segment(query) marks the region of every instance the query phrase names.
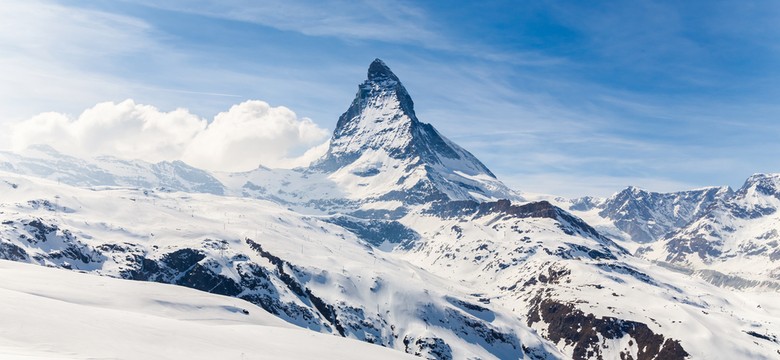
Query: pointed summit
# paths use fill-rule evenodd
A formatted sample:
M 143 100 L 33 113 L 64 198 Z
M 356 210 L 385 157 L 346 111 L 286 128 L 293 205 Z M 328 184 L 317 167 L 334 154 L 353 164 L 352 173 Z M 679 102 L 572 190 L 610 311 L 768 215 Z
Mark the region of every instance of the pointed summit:
M 353 161 L 369 150 L 384 150 L 394 157 L 401 157 L 409 153 L 409 147 L 413 145 L 414 133 L 419 124 L 415 114 L 413 101 L 399 79 L 382 60 L 376 59 L 370 64 L 366 80 L 360 84 L 356 95 L 349 108 L 338 120 L 326 159 L 330 167 L 341 167 Z
M 375 59 L 369 66 L 366 80 L 358 86 L 358 91 L 348 110 L 339 117 L 327 154 L 311 167 L 331 174 L 332 179 L 337 178 L 347 184 L 362 184 L 360 190 L 368 198 L 384 200 L 400 200 L 404 203 L 426 202 L 434 200 L 445 200 L 514 198 L 513 193 L 494 177 L 492 172 L 470 153 L 444 137 L 432 126 L 418 120 L 414 110 L 414 103 L 399 79 L 381 59 Z
M 444 137 L 431 125 L 420 122 L 416 116 L 412 99 L 399 79 L 381 59 L 375 59 L 369 67 L 366 80 L 360 85 L 354 100 L 349 108 L 339 119 L 324 162 L 332 169 L 339 168 L 353 162 L 368 152 L 382 151 L 392 158 L 414 160 L 429 165 L 458 164 L 457 170 L 470 175 L 484 174 L 494 177 L 492 173 L 472 155 Z
M 368 81 L 373 81 L 375 82 L 387 80 L 399 81 L 398 77 L 394 74 L 391 70 L 381 59 L 377 58 L 370 65 L 368 71 Z

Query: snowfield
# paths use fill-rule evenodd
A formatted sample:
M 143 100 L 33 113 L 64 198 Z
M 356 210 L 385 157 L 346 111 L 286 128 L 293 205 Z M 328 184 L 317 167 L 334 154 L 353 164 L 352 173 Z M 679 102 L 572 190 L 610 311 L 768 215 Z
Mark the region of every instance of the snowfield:
M 410 359 L 414 357 L 392 350 L 354 340 L 300 329 L 245 301 L 171 285 L 123 280 L 0 260 L 0 318 L 0 358 L 9 360 L 50 359 L 136 359 L 140 360 L 155 359 L 340 359 Z
M 270 201 L 212 195 L 110 187 L 83 189 L 18 175 L 2 174 L 0 197 L 0 253 L 15 260 L 91 272 L 106 276 L 171 283 L 245 299 L 263 307 L 292 324 L 320 332 L 337 334 L 380 344 L 403 351 L 413 350 L 421 354 L 440 350 L 454 357 L 507 358 L 523 352 L 522 348 L 536 349 L 546 357 L 557 358 L 557 351 L 505 308 L 485 308 L 490 315 L 489 322 L 469 313 L 468 307 L 478 301 L 466 287 L 451 283 L 408 262 L 397 258 L 394 253 L 372 248 L 370 243 L 332 222 L 332 218 L 303 215 L 286 209 Z

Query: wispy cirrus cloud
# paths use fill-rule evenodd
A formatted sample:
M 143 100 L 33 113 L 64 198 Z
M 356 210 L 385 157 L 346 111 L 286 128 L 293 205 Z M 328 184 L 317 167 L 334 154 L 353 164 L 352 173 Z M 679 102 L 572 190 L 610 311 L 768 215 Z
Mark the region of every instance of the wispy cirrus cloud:
M 383 43 L 415 46 L 423 50 L 442 51 L 453 54 L 519 66 L 546 66 L 566 61 L 562 58 L 531 49 L 502 49 L 484 44 L 473 39 L 464 39 L 450 31 L 454 28 L 458 28 L 459 24 L 445 23 L 436 13 L 447 9 L 425 6 L 432 5 L 411 1 L 353 0 L 327 0 L 323 1 L 301 0 L 273 0 L 269 1 L 235 0 L 220 1 L 216 0 L 176 0 L 163 2 L 150 0 L 123 0 L 130 3 L 176 12 L 194 14 L 207 17 L 254 24 L 315 37 L 339 39 L 348 42 Z M 370 53 L 369 57 L 379 55 Z M 386 51 L 379 48 L 380 53 Z
M 348 1 L 344 0 L 309 1 L 294 1 L 274 0 L 268 1 L 234 0 L 157 1 L 141 0 L 133 2 L 156 8 L 258 24 L 286 31 L 292 31 L 314 36 L 328 36 L 356 40 L 375 40 L 391 42 L 423 44 L 436 47 L 440 46 L 446 41 L 440 34 L 431 30 L 434 20 L 412 2 L 401 1 L 387 2 L 371 0 Z
M 32 0 L 28 1 L 9 0 L 0 3 L 0 66 L 8 71 L 0 71 L 0 97 L 3 103 L 0 109 L 0 124 L 12 119 L 18 120 L 45 110 L 59 110 L 74 111 L 114 96 L 137 83 L 134 79 L 124 77 L 120 70 L 123 65 L 120 59 L 142 53 L 156 54 L 160 50 L 151 38 L 152 27 L 148 23 L 136 18 L 99 11 L 77 9 L 49 1 Z

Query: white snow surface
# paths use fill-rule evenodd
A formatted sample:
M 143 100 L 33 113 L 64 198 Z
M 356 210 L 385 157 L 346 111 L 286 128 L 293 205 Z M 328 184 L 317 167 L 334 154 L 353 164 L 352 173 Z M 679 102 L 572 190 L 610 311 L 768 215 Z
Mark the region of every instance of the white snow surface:
M 390 253 L 375 250 L 349 231 L 311 216 L 296 213 L 269 201 L 207 194 L 153 191 L 129 188 L 99 187 L 84 189 L 19 175 L 0 173 L 0 215 L 4 222 L 0 227 L 0 241 L 10 242 L 31 256 L 26 261 L 48 266 L 61 266 L 102 275 L 118 277 L 134 267 L 127 259 L 128 254 L 141 254 L 153 260 L 178 249 L 194 249 L 208 256 L 199 263 L 212 267 L 215 273 L 237 281 L 245 265 L 258 264 L 272 270 L 273 266 L 242 240 L 251 238 L 272 254 L 285 260 L 307 274 L 300 281 L 318 297 L 342 308 L 342 322 L 347 322 L 352 315 L 357 322 L 377 327 L 376 332 L 354 331 L 348 337 L 385 343 L 398 350 L 405 350 L 404 337 L 420 338 L 433 337 L 445 340 L 456 359 L 479 357 L 483 359 L 510 358 L 521 353 L 520 346 L 538 350 L 550 358 L 561 358 L 557 350 L 528 327 L 508 309 L 500 306 L 489 306 L 490 319 L 483 319 L 470 313 L 459 303 L 477 302 L 469 289 L 433 274 Z M 95 249 L 107 246 L 124 246 L 132 250 L 111 255 L 92 255 L 98 260 L 86 261 L 61 255 L 73 244 L 85 254 L 95 254 Z M 271 278 L 283 303 L 304 307 L 311 307 L 276 278 Z M 471 327 L 478 323 L 487 331 L 507 334 L 510 344 L 486 344 Z M 336 329 L 322 325 L 328 322 L 307 322 L 282 314 L 281 318 L 293 324 L 321 332 L 334 333 Z M 35 220 L 58 228 L 40 241 L 33 238 L 29 222 Z M 255 290 L 245 290 L 242 295 L 253 295 Z
M 191 359 L 366 359 L 410 359 L 414 357 L 399 352 L 358 341 L 296 328 L 256 306 L 241 300 L 171 285 L 123 280 L 0 260 L 0 318 L 0 358 L 17 360 L 42 359 L 128 359 Z
M 575 251 L 572 258 L 555 253 L 567 243 L 602 250 L 588 237 L 562 237 L 558 223 L 549 219 L 517 219 L 494 217 L 443 220 L 430 217 L 410 216 L 404 219 L 422 234 L 425 240 L 402 256 L 433 273 L 440 274 L 471 289 L 492 302 L 511 308 L 519 315 L 527 314 L 529 299 L 540 293 L 551 292 L 559 302 L 576 303 L 579 310 L 600 317 L 612 317 L 644 323 L 652 330 L 668 338 L 679 339 L 682 346 L 695 359 L 735 359 L 739 358 L 774 359 L 780 350 L 780 344 L 746 335 L 748 331 L 776 336 L 780 333 L 780 303 L 775 301 L 777 293 L 756 291 L 735 292 L 729 288 L 721 288 L 687 274 L 671 270 L 632 256 L 624 255 L 613 261 L 592 260 Z M 604 340 L 608 350 L 602 354 L 605 359 L 618 359 L 622 350 L 637 358 L 637 348 L 632 349 L 625 340 Z M 553 284 L 528 284 L 528 280 L 549 274 L 548 269 L 568 271 L 563 280 Z M 563 341 L 557 345 L 568 356 L 573 356 L 571 346 Z M 534 326 L 541 333 L 546 334 L 545 326 Z
M 443 316 L 448 310 L 502 332 L 515 334 L 522 345 L 543 350 L 550 359 L 571 356 L 572 347 L 559 342 L 560 353 L 548 342 L 539 337 L 549 330 L 539 322 L 528 328 L 525 323 L 534 296 L 548 288 L 556 301 L 575 304 L 585 313 L 640 322 L 667 338 L 676 339 L 694 358 L 773 358 L 780 345 L 748 334 L 752 332 L 770 337 L 780 335 L 774 292 L 735 292 L 625 254 L 616 245 L 572 227 L 574 234 L 565 234 L 566 221 L 549 218 L 514 218 L 495 213 L 479 216 L 453 217 L 428 214 L 422 207 L 399 220 L 420 236 L 410 248 L 391 244 L 383 250 L 373 248 L 353 233 L 325 221 L 329 217 L 304 215 L 269 201 L 228 196 L 110 187 L 77 188 L 31 177 L 2 173 L 0 184 L 0 215 L 5 223 L 0 235 L 31 254 L 30 262 L 51 266 L 65 266 L 102 275 L 117 276 L 129 266 L 121 254 L 94 263 L 50 256 L 71 243 L 80 243 L 90 250 L 107 244 L 132 244 L 152 260 L 174 249 L 190 248 L 205 252 L 216 273 L 235 279 L 242 263 L 269 264 L 240 239 L 254 238 L 264 249 L 311 274 L 312 278 L 306 285 L 313 293 L 331 303 L 362 309 L 368 322 L 393 322 L 397 333 L 419 337 L 436 336 L 451 345 L 453 358 L 512 358 L 509 351 L 479 345 L 479 339 L 430 324 L 453 320 Z M 35 218 L 60 229 L 46 236 L 46 241 L 33 243 L 19 237 L 27 231 L 17 225 Z M 566 280 L 555 284 L 525 284 L 550 270 L 567 270 Z M 609 351 L 625 351 L 637 355 L 625 339 L 603 339 L 604 355 L 618 355 Z M 375 334 L 357 332 L 347 337 L 390 341 L 383 329 Z M 289 323 L 332 334 L 332 329 L 281 316 Z M 596 260 L 587 255 L 591 250 L 618 255 L 614 260 Z M 305 306 L 293 293 L 281 291 L 280 300 Z M 31 347 L 9 341 L 4 351 L 22 352 Z M 218 247 L 206 239 L 225 240 Z M 405 350 L 400 340 L 392 348 Z M 20 326 L 21 320 L 6 326 Z

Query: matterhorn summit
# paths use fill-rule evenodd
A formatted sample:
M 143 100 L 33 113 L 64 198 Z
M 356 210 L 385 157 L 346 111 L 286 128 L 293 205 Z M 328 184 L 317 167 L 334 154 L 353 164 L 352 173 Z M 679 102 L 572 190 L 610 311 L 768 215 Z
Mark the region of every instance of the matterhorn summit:
M 367 191 L 365 198 L 380 200 L 399 200 L 410 204 L 441 200 L 475 200 L 516 199 L 517 195 L 496 179 L 495 175 L 473 155 L 440 134 L 432 125 L 421 122 L 416 116 L 412 99 L 399 79 L 381 59 L 375 59 L 369 66 L 367 78 L 359 87 L 356 95 L 349 108 L 339 119 L 326 155 L 312 167 L 334 174 L 330 177 L 340 183 L 363 183 Z

